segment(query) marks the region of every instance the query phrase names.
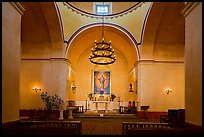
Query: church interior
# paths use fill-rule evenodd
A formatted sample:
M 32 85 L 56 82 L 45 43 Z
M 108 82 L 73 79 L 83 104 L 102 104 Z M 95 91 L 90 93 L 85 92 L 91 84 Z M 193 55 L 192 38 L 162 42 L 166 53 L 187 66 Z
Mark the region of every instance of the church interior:
M 189 134 L 202 134 L 202 2 L 2 2 L 2 127 L 2 133 L 8 135 L 76 135 L 119 135 L 162 134 L 166 135 Z

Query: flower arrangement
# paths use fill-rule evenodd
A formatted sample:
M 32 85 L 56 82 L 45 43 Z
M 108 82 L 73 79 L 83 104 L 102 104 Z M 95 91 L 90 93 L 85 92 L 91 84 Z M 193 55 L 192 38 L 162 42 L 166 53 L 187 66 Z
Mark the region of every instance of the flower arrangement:
M 116 96 L 115 94 L 111 94 L 110 98 L 112 102 L 113 101 L 115 101 L 113 100 L 117 97 Z
M 88 97 L 91 101 L 94 96 L 94 94 L 93 93 L 89 93 L 88 96 Z
M 55 94 L 54 96 L 51 96 L 46 93 L 48 92 L 44 93 L 44 91 L 41 95 L 41 99 L 42 99 L 44 103 L 45 101 L 45 106 L 47 110 L 59 110 L 60 109 L 60 105 L 65 101 L 61 100 L 63 99 L 61 98 Z

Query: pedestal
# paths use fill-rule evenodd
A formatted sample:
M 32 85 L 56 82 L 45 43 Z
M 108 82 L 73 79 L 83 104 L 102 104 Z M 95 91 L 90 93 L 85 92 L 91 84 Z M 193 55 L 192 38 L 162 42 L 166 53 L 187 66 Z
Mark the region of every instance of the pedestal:
M 73 119 L 72 112 L 76 107 L 67 107 L 69 111 L 69 114 L 68 119 Z
M 63 116 L 63 110 L 60 111 L 60 116 L 59 120 L 63 120 L 64 119 Z

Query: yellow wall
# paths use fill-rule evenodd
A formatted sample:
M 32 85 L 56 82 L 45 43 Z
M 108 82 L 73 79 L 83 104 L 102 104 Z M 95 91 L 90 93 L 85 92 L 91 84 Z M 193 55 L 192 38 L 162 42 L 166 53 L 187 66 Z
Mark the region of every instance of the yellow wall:
M 137 79 L 136 74 L 137 71 L 134 67 L 129 74 L 128 79 L 128 91 L 130 90 L 130 82 L 132 85 L 132 91 L 134 92 L 128 92 L 128 96 L 128 101 L 136 101 L 137 99 L 136 100 L 137 90 L 136 92 L 137 88 L 136 85 L 137 87 L 137 82 L 136 77 Z
M 76 86 L 75 75 L 75 71 L 71 66 L 69 63 L 68 67 L 67 82 L 68 82 L 67 85 L 67 98 L 65 99 L 70 100 L 76 100 L 76 96 L 75 92 L 72 91 L 72 86 Z
M 95 70 L 105 70 L 109 69 L 111 72 L 111 93 L 115 94 L 117 98 L 119 96 L 122 101 L 126 101 L 127 100 L 128 86 L 128 71 L 127 62 L 123 55 L 119 52 L 120 51 L 115 50 L 115 54 L 117 55 L 117 58 L 114 64 L 112 64 L 107 67 L 92 64 L 89 60 L 88 58 L 89 54 L 90 56 L 91 48 L 88 48 L 80 57 L 77 63 L 76 76 L 76 87 L 77 89 L 75 95 L 76 93 L 76 99 L 80 101 L 81 100 L 85 100 L 86 98 L 86 94 L 92 92 L 93 92 L 92 83 L 92 78 L 93 74 L 92 71 Z
M 163 111 L 167 112 L 170 108 L 174 109 L 183 108 L 185 107 L 184 96 L 185 98 L 184 89 L 184 79 L 185 81 L 184 72 L 184 64 L 182 63 L 162 63 L 147 61 L 140 61 L 138 65 L 138 94 L 139 106 L 144 105 L 149 105 L 150 107 L 149 111 Z M 173 91 L 169 93 L 171 94 L 166 94 L 165 88 L 169 88 Z
M 9 122 L 9 121 L 18 120 L 19 116 L 19 108 L 20 104 L 19 99 L 19 89 L 20 57 L 20 42 L 21 36 L 20 38 L 21 26 L 21 15 L 13 5 L 9 2 L 3 2 L 2 5 L 2 57 L 2 123 Z
M 195 8 L 185 17 L 185 63 L 185 67 L 186 75 L 185 73 L 186 87 L 185 85 L 186 91 L 185 90 L 186 95 L 185 97 L 186 105 L 186 122 L 188 122 L 199 125 L 202 125 L 202 3 L 200 3 L 196 6 L 197 7 L 191 6 Z M 189 10 L 192 9 L 191 7 Z
M 67 92 L 66 87 L 66 66 L 67 66 L 65 61 L 52 61 L 40 60 L 42 61 L 36 60 L 31 60 L 33 61 L 27 60 L 22 60 L 21 66 L 20 87 L 20 109 L 36 109 L 41 108 L 44 106 L 42 100 L 40 99 L 40 95 L 42 92 L 46 92 L 51 95 L 57 94 L 59 96 L 63 98 L 63 100 L 66 100 L 66 96 Z M 36 86 L 42 89 L 43 90 L 38 93 L 34 92 L 33 89 Z

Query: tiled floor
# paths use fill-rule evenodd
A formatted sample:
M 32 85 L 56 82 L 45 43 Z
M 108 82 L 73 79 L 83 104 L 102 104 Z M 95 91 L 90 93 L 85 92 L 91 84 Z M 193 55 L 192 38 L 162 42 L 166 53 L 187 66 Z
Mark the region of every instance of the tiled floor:
M 133 119 L 111 118 L 107 118 L 103 117 L 105 118 L 75 118 L 72 120 L 77 120 L 82 121 L 82 135 L 121 135 L 122 133 L 122 122 L 129 121 L 137 121 Z
M 135 122 L 142 121 L 144 120 L 140 120 L 134 115 L 126 115 L 114 114 L 116 115 L 110 114 L 104 114 L 104 116 L 102 117 L 100 117 L 100 114 L 95 114 L 97 113 L 91 114 L 92 113 L 87 114 L 87 113 L 77 117 L 73 117 L 75 118 L 71 120 L 82 121 L 82 135 L 122 135 L 122 122 Z

